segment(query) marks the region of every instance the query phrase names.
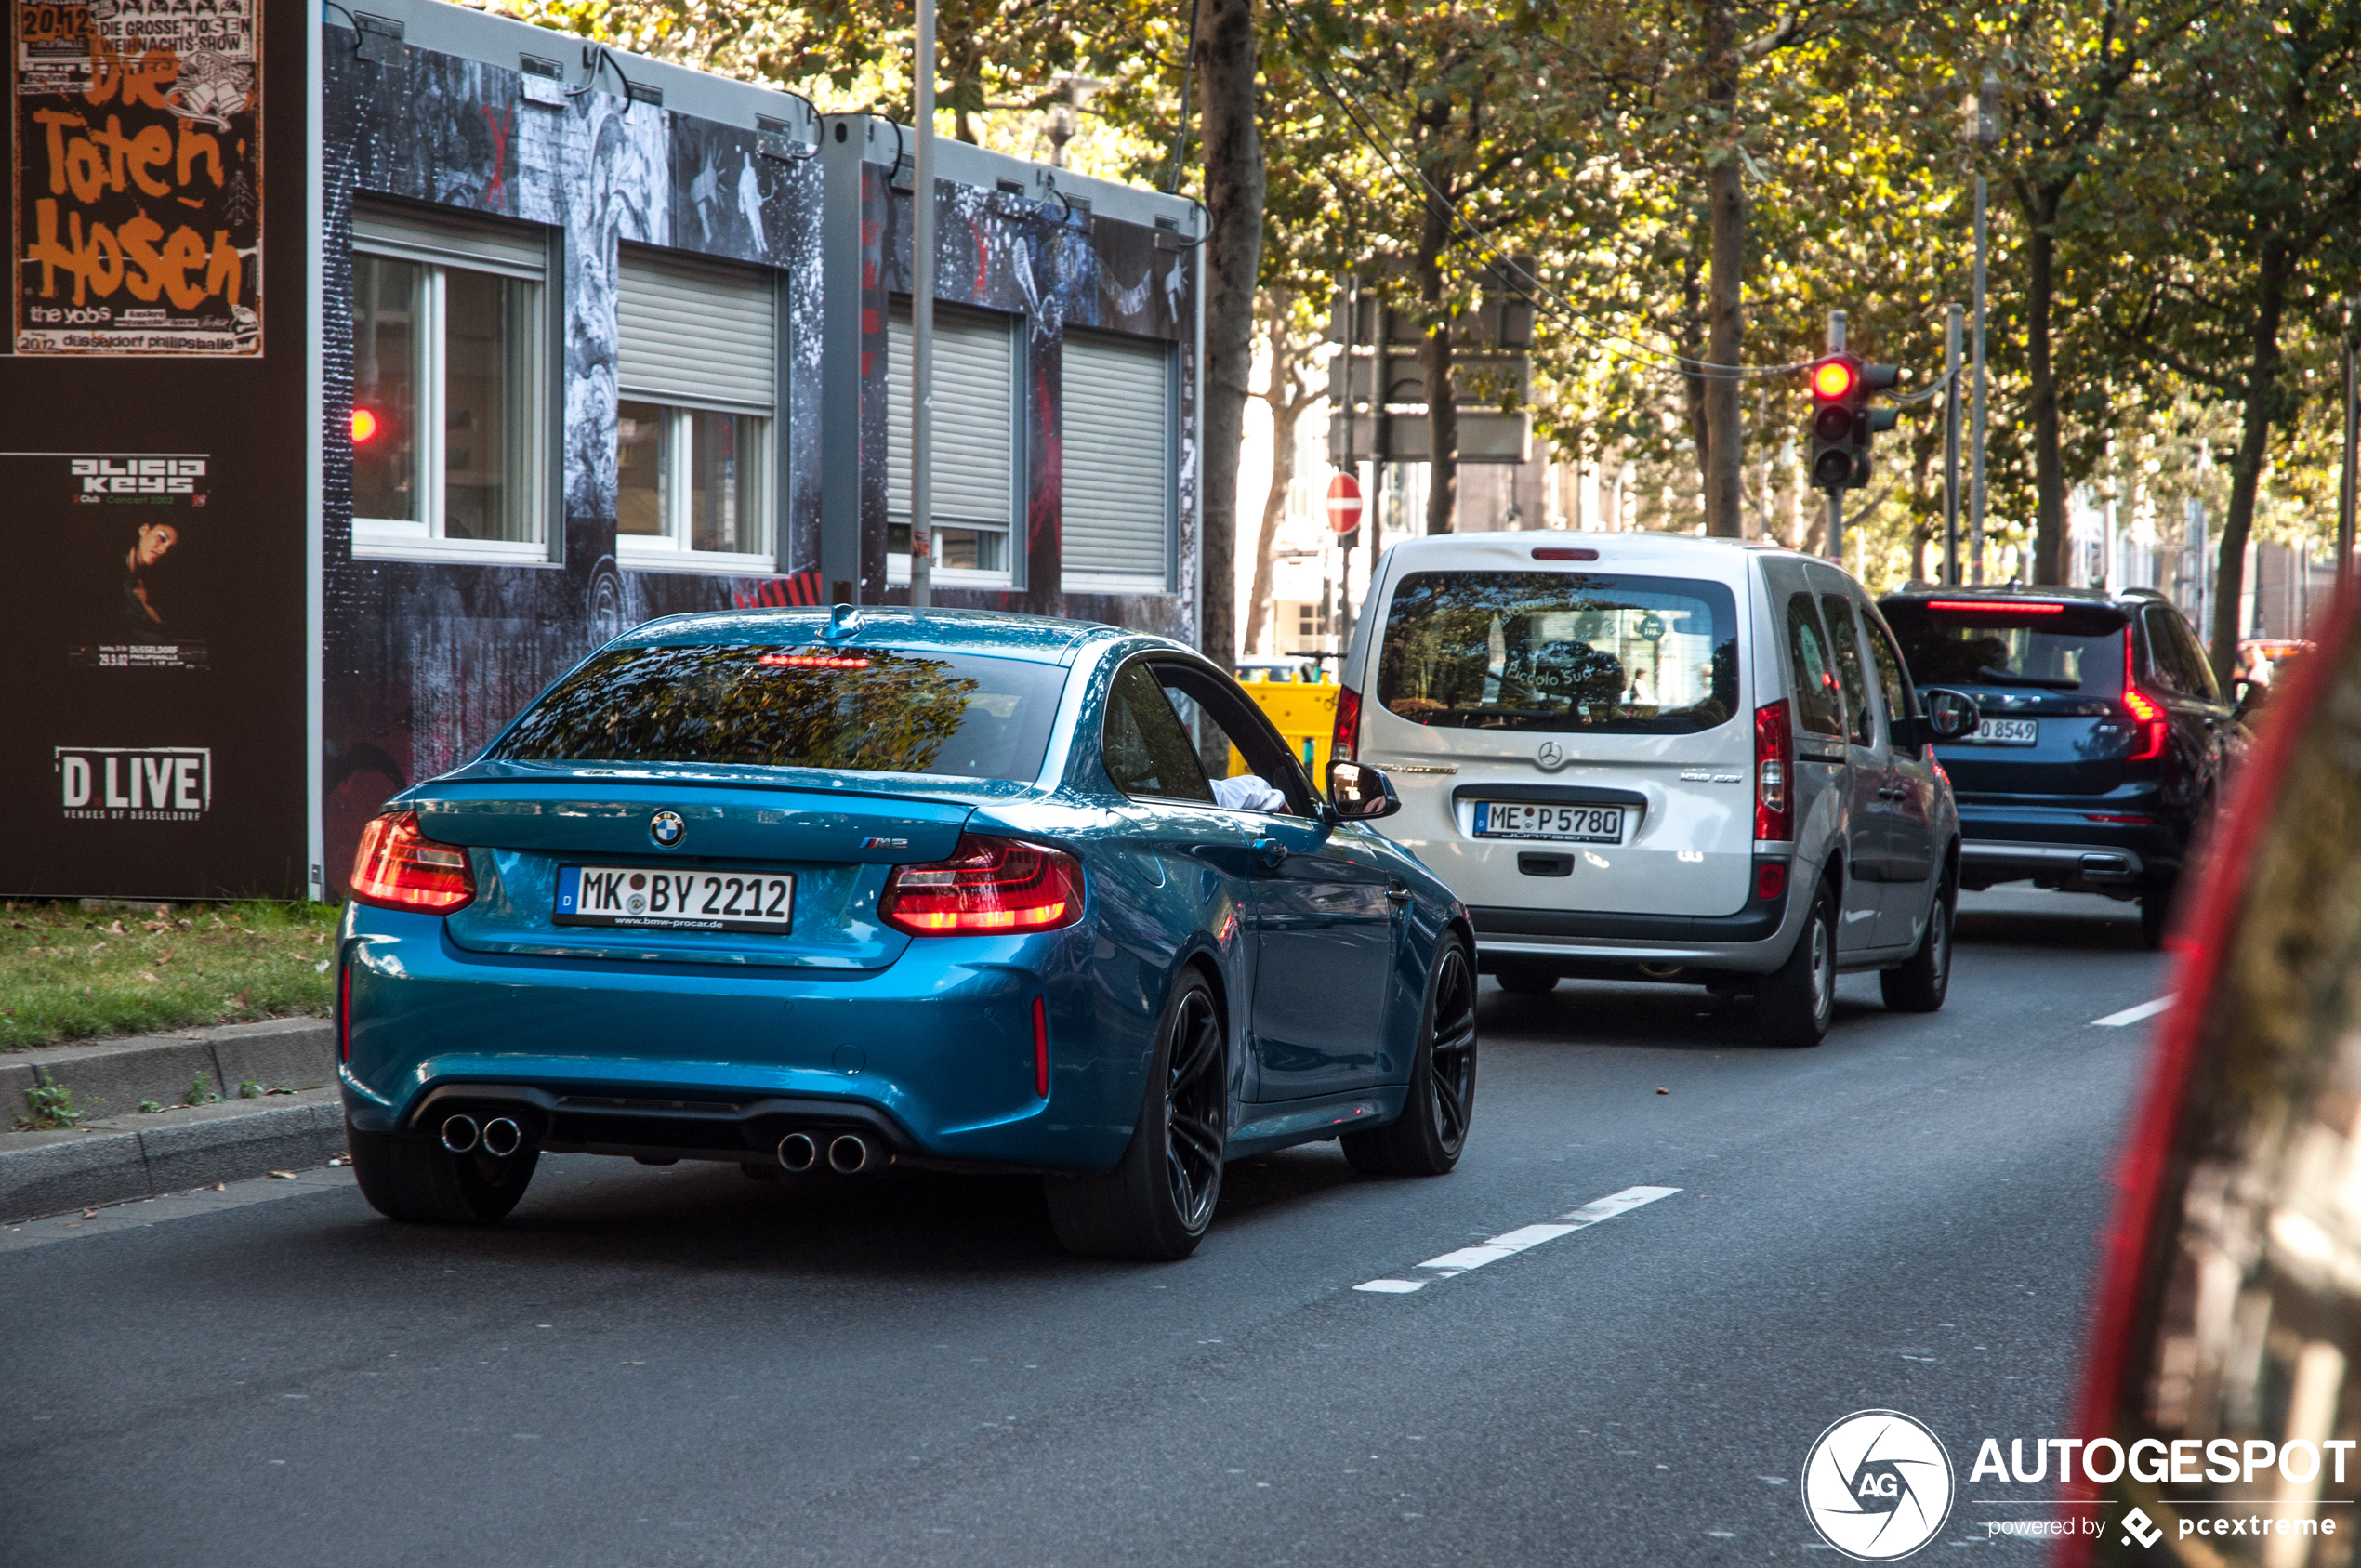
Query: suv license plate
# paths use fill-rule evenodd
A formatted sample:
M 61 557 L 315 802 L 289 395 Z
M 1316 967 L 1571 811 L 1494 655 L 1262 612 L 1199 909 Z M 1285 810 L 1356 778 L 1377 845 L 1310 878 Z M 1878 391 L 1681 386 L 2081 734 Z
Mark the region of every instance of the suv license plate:
M 1616 806 L 1559 805 L 1477 801 L 1474 806 L 1473 831 L 1477 837 L 1555 839 L 1620 844 L 1623 828 L 1623 808 Z
M 2039 723 L 2036 720 L 1984 718 L 1972 739 L 1978 744 L 2017 745 L 2033 745 L 2038 743 Z
M 669 867 L 588 867 L 567 865 L 560 867 L 554 917 L 556 925 L 666 928 L 700 930 L 786 933 L 791 924 L 793 879 L 790 876 L 738 873 L 680 872 Z

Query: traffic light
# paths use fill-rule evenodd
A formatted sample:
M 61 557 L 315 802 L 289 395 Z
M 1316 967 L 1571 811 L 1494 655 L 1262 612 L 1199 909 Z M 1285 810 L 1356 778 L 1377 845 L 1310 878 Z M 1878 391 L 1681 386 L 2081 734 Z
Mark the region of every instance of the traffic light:
M 1870 409 L 1866 405 L 1869 393 L 1893 389 L 1903 377 L 1898 366 L 1866 364 L 1848 354 L 1833 353 L 1813 363 L 1807 373 L 1813 400 L 1811 475 L 1814 486 L 1830 492 L 1866 486 L 1871 474 L 1870 449 L 1874 433 L 1893 429 L 1899 415 L 1893 408 Z

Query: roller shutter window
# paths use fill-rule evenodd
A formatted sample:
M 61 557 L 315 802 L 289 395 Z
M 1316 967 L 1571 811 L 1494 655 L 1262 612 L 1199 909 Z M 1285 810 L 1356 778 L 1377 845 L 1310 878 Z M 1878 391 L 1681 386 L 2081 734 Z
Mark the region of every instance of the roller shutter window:
M 1172 414 L 1172 347 L 1162 341 L 1069 330 L 1062 355 L 1062 583 L 1068 588 L 1098 586 L 1162 592 L 1168 590 L 1174 480 Z
M 554 445 L 544 306 L 549 230 L 475 215 L 363 201 L 352 211 L 352 448 L 353 541 L 356 553 L 424 553 L 504 560 L 547 559 L 545 511 Z
M 931 501 L 935 569 L 1010 574 L 1010 531 L 1017 513 L 1020 431 L 1016 393 L 1021 317 L 938 304 L 934 312 Z M 903 296 L 892 300 L 890 310 L 888 448 L 889 551 L 897 571 L 906 573 L 910 547 L 912 332 L 910 300 Z
M 629 244 L 620 247 L 618 290 L 618 542 L 640 565 L 695 565 L 699 555 L 732 558 L 730 566 L 766 569 L 770 553 L 777 350 L 776 275 L 769 270 Z

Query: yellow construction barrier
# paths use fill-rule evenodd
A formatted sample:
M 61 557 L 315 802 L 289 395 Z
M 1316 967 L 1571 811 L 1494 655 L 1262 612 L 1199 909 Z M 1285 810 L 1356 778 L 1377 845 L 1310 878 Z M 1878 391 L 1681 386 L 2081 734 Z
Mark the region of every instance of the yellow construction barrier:
M 1330 681 L 1308 682 L 1274 681 L 1258 678 L 1264 672 L 1253 671 L 1241 682 L 1244 691 L 1259 705 L 1320 788 L 1326 788 L 1339 686 Z M 1233 776 L 1247 771 L 1243 759 L 1233 748 L 1230 758 Z

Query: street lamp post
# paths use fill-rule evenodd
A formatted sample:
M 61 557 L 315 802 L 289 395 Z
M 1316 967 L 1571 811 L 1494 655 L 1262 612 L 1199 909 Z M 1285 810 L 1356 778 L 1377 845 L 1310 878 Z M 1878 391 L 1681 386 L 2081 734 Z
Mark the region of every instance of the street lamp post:
M 917 0 L 914 74 L 915 145 L 912 206 L 912 294 L 910 602 L 914 609 L 930 605 L 931 553 L 931 412 L 935 240 L 933 167 L 936 0 Z
M 1962 307 L 1956 303 L 1946 306 L 1945 348 L 1944 460 L 1945 489 L 1943 583 L 1955 588 L 1959 583 L 1959 429 L 1960 402 L 1959 383 L 1962 341 Z
M 2356 475 L 2356 457 L 2361 457 L 2361 363 L 2357 363 L 2354 333 L 2355 300 L 2348 296 L 2342 306 L 2342 351 L 2344 380 L 2343 436 L 2337 542 L 2336 586 L 2341 591 L 2350 576 L 2354 547 L 2356 502 L 2361 500 L 2361 476 Z

